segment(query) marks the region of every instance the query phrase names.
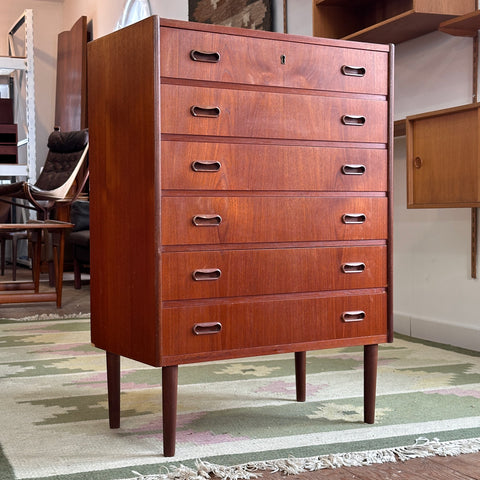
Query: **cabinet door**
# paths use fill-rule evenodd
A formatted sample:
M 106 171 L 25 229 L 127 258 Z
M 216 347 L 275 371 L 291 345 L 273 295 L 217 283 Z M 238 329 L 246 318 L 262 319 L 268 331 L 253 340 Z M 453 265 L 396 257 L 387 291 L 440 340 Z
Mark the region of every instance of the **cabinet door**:
M 478 161 L 478 107 L 467 106 L 419 115 L 407 119 L 407 138 L 408 204 L 408 208 L 451 207 L 475 207 L 480 206 L 480 197 L 478 189 L 480 165 Z

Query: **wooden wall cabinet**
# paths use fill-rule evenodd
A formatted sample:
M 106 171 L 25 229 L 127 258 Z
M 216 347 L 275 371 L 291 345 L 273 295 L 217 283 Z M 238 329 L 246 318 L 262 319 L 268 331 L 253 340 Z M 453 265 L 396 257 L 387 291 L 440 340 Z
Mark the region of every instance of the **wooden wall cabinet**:
M 407 117 L 406 122 L 407 148 L 407 208 L 473 207 L 480 207 L 480 179 L 479 134 L 480 130 L 479 111 L 479 103 L 440 110 Z
M 305 396 L 305 352 L 314 349 L 363 344 L 365 357 L 365 421 L 373 423 L 378 343 L 392 341 L 392 285 L 391 212 L 393 47 L 246 30 L 151 17 L 88 44 L 88 82 L 91 161 L 91 322 L 93 343 L 107 352 L 111 427 L 120 426 L 120 355 L 162 368 L 164 444 L 165 456 L 175 452 L 175 419 L 178 364 L 288 352 L 294 353 L 297 376 L 297 400 Z
M 453 17 L 466 14 L 475 10 L 475 0 L 313 0 L 313 32 L 314 36 L 382 43 L 399 43 L 436 30 L 439 24 Z

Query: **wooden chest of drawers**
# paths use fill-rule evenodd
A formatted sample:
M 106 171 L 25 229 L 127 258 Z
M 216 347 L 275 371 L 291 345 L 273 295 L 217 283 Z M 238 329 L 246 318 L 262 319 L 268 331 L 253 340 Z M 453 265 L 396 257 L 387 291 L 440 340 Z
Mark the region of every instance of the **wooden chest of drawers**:
M 391 152 L 393 47 L 253 31 L 150 18 L 90 43 L 88 52 L 91 173 L 91 300 L 93 344 L 107 351 L 109 387 L 110 426 L 119 427 L 119 357 L 126 356 L 163 369 L 164 454 L 174 455 L 177 366 L 184 363 L 295 351 L 298 401 L 305 398 L 305 352 L 314 349 L 354 345 L 365 345 L 365 422 L 374 421 L 377 345 L 392 340 Z

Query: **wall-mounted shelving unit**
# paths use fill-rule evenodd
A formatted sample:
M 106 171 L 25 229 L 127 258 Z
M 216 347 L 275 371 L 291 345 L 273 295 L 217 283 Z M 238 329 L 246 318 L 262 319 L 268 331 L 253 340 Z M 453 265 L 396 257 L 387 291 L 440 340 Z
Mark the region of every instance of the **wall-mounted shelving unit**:
M 475 0 L 445 0 L 441 1 L 425 0 L 313 0 L 313 32 L 314 36 L 380 43 L 400 43 L 436 30 L 440 23 L 471 12 L 475 9 Z
M 34 76 L 34 54 L 33 31 L 33 13 L 32 9 L 26 9 L 11 28 L 8 34 L 8 56 L 0 56 L 0 75 L 13 78 L 14 88 L 14 97 L 13 101 L 16 123 L 20 107 L 24 110 L 25 122 L 19 127 L 24 130 L 25 138 L 17 142 L 17 147 L 23 147 L 27 148 L 26 157 L 26 163 L 0 163 L 0 177 L 15 177 L 19 176 L 26 177 L 31 181 L 36 181 L 36 146 L 35 123 L 35 99 Z M 14 36 L 23 25 L 24 27 L 24 51 L 22 56 L 16 54 Z M 25 99 L 20 98 L 23 84 L 25 85 Z
M 459 36 L 472 37 L 476 36 L 480 28 L 480 11 L 477 10 L 460 17 L 457 17 L 448 21 L 442 22 L 439 26 L 439 30 L 450 35 L 455 36 Z

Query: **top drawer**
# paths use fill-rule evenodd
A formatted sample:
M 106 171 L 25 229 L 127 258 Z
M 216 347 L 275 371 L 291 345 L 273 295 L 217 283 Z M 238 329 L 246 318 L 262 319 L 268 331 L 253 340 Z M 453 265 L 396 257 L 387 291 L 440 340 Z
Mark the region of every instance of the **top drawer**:
M 319 45 L 306 43 L 265 39 L 162 27 L 160 36 L 161 54 L 161 75 L 165 77 L 270 86 L 386 95 L 388 91 L 388 52 Z

